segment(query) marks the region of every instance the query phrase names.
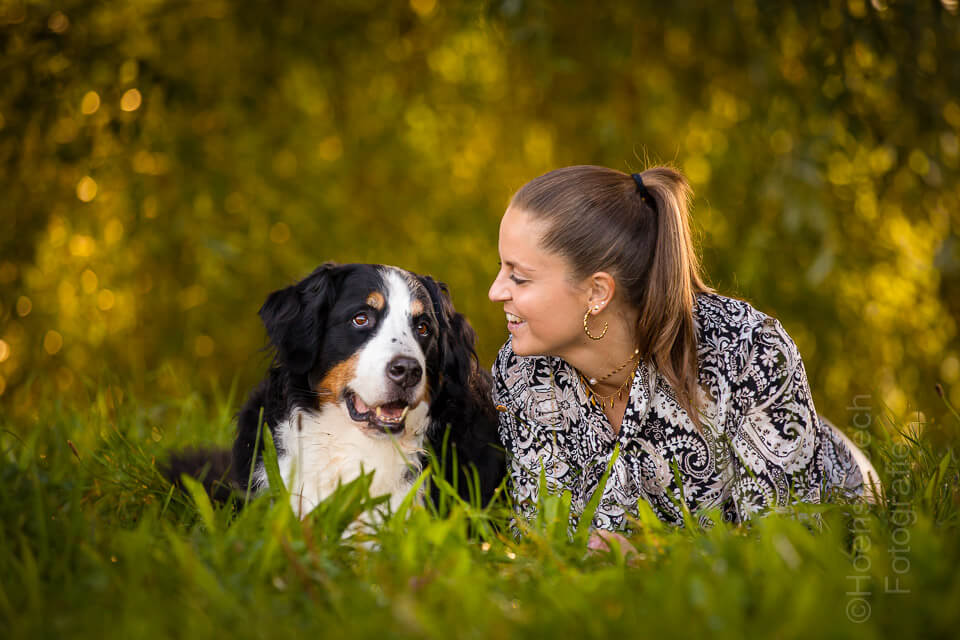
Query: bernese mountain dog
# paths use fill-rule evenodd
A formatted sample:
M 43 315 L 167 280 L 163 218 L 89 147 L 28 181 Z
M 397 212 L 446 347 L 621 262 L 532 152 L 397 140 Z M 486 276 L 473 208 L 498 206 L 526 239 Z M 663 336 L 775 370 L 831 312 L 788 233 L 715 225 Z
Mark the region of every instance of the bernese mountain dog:
M 504 452 L 498 436 L 496 412 L 491 401 L 490 374 L 479 366 L 474 347 L 476 335 L 463 315 L 455 311 L 444 283 L 395 267 L 382 265 L 325 263 L 297 284 L 271 293 L 259 312 L 275 356 L 264 380 L 255 387 L 237 416 L 237 432 L 231 455 L 204 453 L 174 455 L 167 469 L 174 481 L 184 472 L 197 476 L 202 467 L 206 488 L 220 500 L 231 490 L 245 490 L 252 473 L 254 490 L 268 487 L 262 443 L 257 443 L 261 423 L 271 431 L 277 452 L 280 472 L 296 513 L 303 518 L 341 484 L 373 471 L 370 495 L 388 495 L 391 508 L 396 508 L 415 483 L 426 462 L 427 444 L 441 456 L 447 479 L 466 500 L 478 494 L 485 505 L 500 484 L 505 472 Z

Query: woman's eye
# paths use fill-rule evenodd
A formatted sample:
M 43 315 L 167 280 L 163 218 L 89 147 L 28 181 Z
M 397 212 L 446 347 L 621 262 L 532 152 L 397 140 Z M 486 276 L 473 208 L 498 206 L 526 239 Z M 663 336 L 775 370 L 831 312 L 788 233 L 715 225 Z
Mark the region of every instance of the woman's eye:
M 358 313 L 353 317 L 352 321 L 354 325 L 358 327 L 362 327 L 366 326 L 369 322 L 369 316 L 365 313 Z
M 528 280 L 521 279 L 515 276 L 516 275 L 511 275 L 510 278 L 514 282 L 519 285 L 528 282 Z
M 420 322 L 416 327 L 417 334 L 422 337 L 426 337 L 430 334 L 430 330 L 428 325 L 424 322 Z

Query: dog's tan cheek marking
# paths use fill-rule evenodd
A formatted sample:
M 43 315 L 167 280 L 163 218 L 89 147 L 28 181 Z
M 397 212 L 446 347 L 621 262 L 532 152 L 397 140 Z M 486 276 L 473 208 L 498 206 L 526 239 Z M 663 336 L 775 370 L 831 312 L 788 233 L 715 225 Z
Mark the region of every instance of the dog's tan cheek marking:
M 429 380 L 424 380 L 424 386 L 423 391 L 419 399 L 419 402 L 423 402 L 430 403 L 431 393 L 429 382 Z
M 385 298 L 380 292 L 374 291 L 369 294 L 366 299 L 366 304 L 371 307 L 379 311 L 384 309 L 385 303 Z
M 334 403 L 338 401 L 342 394 L 347 382 L 355 377 L 358 356 L 356 355 L 334 366 L 327 374 L 317 385 L 315 389 L 318 394 L 318 404 L 321 406 Z

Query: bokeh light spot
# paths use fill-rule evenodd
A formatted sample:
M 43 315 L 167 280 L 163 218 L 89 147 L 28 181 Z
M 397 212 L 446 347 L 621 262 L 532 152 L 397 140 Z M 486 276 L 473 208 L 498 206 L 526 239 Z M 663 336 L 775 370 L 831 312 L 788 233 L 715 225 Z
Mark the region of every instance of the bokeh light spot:
M 100 310 L 105 311 L 109 311 L 114 307 L 115 301 L 115 295 L 108 289 L 104 289 L 99 292 L 97 299 L 97 305 Z
M 51 246 L 57 248 L 62 246 L 68 240 L 68 231 L 63 220 L 56 216 L 50 223 L 49 232 L 49 242 Z
M 869 163 L 871 168 L 875 173 L 880 174 L 887 172 L 893 167 L 896 161 L 896 151 L 890 147 L 879 147 L 871 152 L 869 156 Z
M 960 105 L 951 101 L 946 104 L 943 109 L 943 115 L 949 124 L 956 128 L 960 128 Z
M 534 125 L 526 132 L 524 142 L 524 149 L 526 156 L 530 162 L 536 165 L 548 165 L 552 162 L 553 150 L 553 138 L 551 132 L 546 127 Z M 431 113 L 428 121 L 432 121 L 432 115 Z
M 951 132 L 945 132 L 940 135 L 940 141 L 941 147 L 945 155 L 955 157 L 960 154 L 960 140 L 957 135 Z
M 56 380 L 58 387 L 61 391 L 65 391 L 72 387 L 75 379 L 73 371 L 66 367 L 61 367 L 56 374 Z
M 104 239 L 108 245 L 113 245 L 119 242 L 122 238 L 124 230 L 123 224 L 117 219 L 113 217 L 107 224 L 104 231 Z
M 774 151 L 779 154 L 785 154 L 790 152 L 793 147 L 793 142 L 792 137 L 788 131 L 779 128 L 771 137 L 771 146 Z
M 281 178 L 292 178 L 296 176 L 298 165 L 297 156 L 289 150 L 285 149 L 275 153 L 272 163 L 274 173 Z
M 429 16 L 436 8 L 436 0 L 410 0 L 410 5 L 414 12 L 423 17 Z
M 60 11 L 55 11 L 50 17 L 48 21 L 48 28 L 55 33 L 61 34 L 67 31 L 69 27 L 69 20 L 67 16 Z
M 6 361 L 9 357 L 11 353 L 11 349 L 8 343 L 4 340 L 0 339 L 0 363 Z
M 318 153 L 321 159 L 330 162 L 338 159 L 342 155 L 343 147 L 339 136 L 330 136 L 321 141 L 318 148 Z
M 183 310 L 188 310 L 201 305 L 207 301 L 207 291 L 202 285 L 194 284 L 180 292 L 180 305 Z
M 98 184 L 89 176 L 84 176 L 79 182 L 76 188 L 76 194 L 79 199 L 84 202 L 90 202 L 95 198 L 98 190 Z
M 153 196 L 149 196 L 143 200 L 143 214 L 146 218 L 151 219 L 156 218 L 158 214 L 157 199 Z
M 199 357 L 208 357 L 213 353 L 215 345 L 214 341 L 210 336 L 204 335 L 200 335 L 195 338 L 194 343 L 194 352 Z
M 21 317 L 25 317 L 31 313 L 33 306 L 31 299 L 25 296 L 20 296 L 17 301 L 16 306 L 16 310 L 17 314 Z
M 88 91 L 84 96 L 81 102 L 81 112 L 86 115 L 92 115 L 98 111 L 101 103 L 98 93 L 94 91 Z
M 711 168 L 706 159 L 701 156 L 691 156 L 684 164 L 684 170 L 692 183 L 697 184 L 703 184 L 710 180 L 711 172 Z
M 77 257 L 89 257 L 94 253 L 96 246 L 96 242 L 91 236 L 83 234 L 77 234 L 72 236 L 69 243 L 69 247 L 71 254 Z
M 908 163 L 911 169 L 920 176 L 926 176 L 930 169 L 930 163 L 925 153 L 919 149 L 915 149 L 909 154 Z
M 832 152 L 828 159 L 827 176 L 831 183 L 838 185 L 845 185 L 850 183 L 852 179 L 852 167 L 845 154 L 838 152 Z
M 71 142 L 76 138 L 77 132 L 77 124 L 72 117 L 63 117 L 56 124 L 53 131 L 53 139 L 60 144 L 67 144 Z
M 277 244 L 283 244 L 289 240 L 291 235 L 289 226 L 285 223 L 279 222 L 272 226 L 269 233 L 271 241 Z
M 137 60 L 127 60 L 121 65 L 120 72 L 120 83 L 125 84 L 132 83 L 138 77 L 139 66 Z
M 137 110 L 141 106 L 142 100 L 142 96 L 139 90 L 133 87 L 124 93 L 121 99 L 121 108 L 123 111 L 130 112 Z
M 946 383 L 954 383 L 960 376 L 960 360 L 956 355 L 952 354 L 945 358 L 941 364 L 941 375 Z M 0 361 L 2 361 L 2 357 L 0 357 Z
M 81 275 L 81 286 L 84 292 L 88 294 L 94 293 L 97 289 L 98 285 L 98 278 L 95 272 L 90 269 L 86 269 Z
M 856 18 L 863 18 L 866 14 L 867 10 L 865 0 L 848 0 L 847 4 L 850 15 Z
M 18 274 L 19 268 L 14 262 L 5 261 L 0 264 L 0 284 L 7 284 L 14 281 Z
M 233 214 L 241 213 L 245 207 L 245 198 L 240 192 L 232 192 L 224 199 L 224 207 L 227 212 Z
M 57 354 L 62 349 L 64 341 L 62 335 L 58 332 L 54 330 L 49 330 L 45 335 L 43 342 L 44 349 L 48 354 L 53 355 Z

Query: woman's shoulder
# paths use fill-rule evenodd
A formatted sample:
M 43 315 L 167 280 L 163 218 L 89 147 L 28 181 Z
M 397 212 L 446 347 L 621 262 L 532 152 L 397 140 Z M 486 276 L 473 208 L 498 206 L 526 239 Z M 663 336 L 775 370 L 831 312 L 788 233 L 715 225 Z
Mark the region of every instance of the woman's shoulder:
M 701 332 L 710 329 L 714 330 L 725 329 L 735 333 L 751 335 L 762 326 L 776 322 L 774 318 L 758 310 L 749 303 L 743 300 L 714 293 L 701 293 L 696 296 L 694 308 L 695 321 Z
M 734 371 L 742 371 L 751 359 L 751 355 L 760 344 L 780 344 L 785 348 L 792 347 L 792 341 L 778 320 L 767 314 L 758 310 L 749 303 L 743 300 L 713 293 L 702 293 L 697 295 L 694 312 L 700 356 L 710 352 L 722 354 L 723 358 Z

